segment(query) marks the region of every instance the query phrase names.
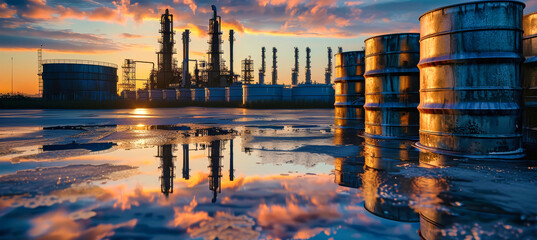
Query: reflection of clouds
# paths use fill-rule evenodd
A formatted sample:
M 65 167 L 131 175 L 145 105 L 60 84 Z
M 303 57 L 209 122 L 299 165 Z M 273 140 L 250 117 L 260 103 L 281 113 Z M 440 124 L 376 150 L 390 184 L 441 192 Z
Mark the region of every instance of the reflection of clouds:
M 215 217 L 204 221 L 198 225 L 200 226 L 189 230 L 191 238 L 217 239 L 228 240 L 257 239 L 261 234 L 252 227 L 256 224 L 252 219 L 245 215 L 235 216 L 227 213 L 217 212 Z
M 136 218 L 129 221 L 117 224 L 101 224 L 91 227 L 86 226 L 83 222 L 76 221 L 63 209 L 58 210 L 43 214 L 31 220 L 32 227 L 29 232 L 30 236 L 42 239 L 55 239 L 59 240 L 64 239 L 100 239 L 112 236 L 114 235 L 114 230 L 121 227 L 134 227 L 137 222 Z

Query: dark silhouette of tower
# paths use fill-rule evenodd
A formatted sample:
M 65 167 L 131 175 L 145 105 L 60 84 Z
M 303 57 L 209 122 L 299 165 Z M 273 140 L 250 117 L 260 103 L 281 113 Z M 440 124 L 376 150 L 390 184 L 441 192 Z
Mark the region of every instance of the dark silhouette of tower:
M 273 48 L 273 57 L 272 74 L 272 85 L 276 85 L 277 83 L 277 50 L 274 46 Z
M 222 157 L 221 152 L 221 140 L 210 141 L 209 150 L 209 158 L 210 162 L 208 167 L 210 171 L 209 178 L 209 189 L 213 192 L 213 196 L 212 203 L 216 202 L 217 194 L 221 192 L 221 179 L 222 175 L 221 171 L 222 167 L 221 161 Z
M 182 35 L 183 45 L 183 66 L 182 83 L 182 87 L 185 88 L 190 88 L 191 84 L 191 81 L 189 73 L 189 60 L 190 62 L 189 55 L 189 48 L 190 36 L 190 32 L 187 28 L 183 33 Z
M 173 150 L 174 146 L 170 144 L 158 146 L 158 153 L 157 157 L 161 159 L 161 164 L 160 168 L 162 172 L 160 177 L 161 183 L 161 192 L 167 197 L 171 193 L 173 193 L 173 181 L 175 177 L 174 173 L 175 167 L 174 163 L 175 157 L 173 154 Z
M 161 33 L 161 37 L 159 40 L 160 46 L 160 50 L 161 51 L 157 52 L 158 58 L 157 88 L 163 89 L 168 88 L 170 84 L 174 82 L 173 55 L 175 54 L 174 47 L 174 42 L 173 19 L 173 15 L 168 13 L 170 12 L 166 8 L 165 14 L 161 14 L 161 27 L 159 32 Z
M 296 46 L 294 49 L 294 53 L 295 63 L 294 68 L 292 70 L 292 85 L 297 85 L 298 83 L 299 64 L 298 57 L 299 59 L 299 50 Z
M 234 64 L 233 66 L 234 60 L 234 50 L 233 50 L 235 38 L 234 37 L 234 30 L 230 29 L 232 30 L 229 30 L 229 35 L 230 53 L 230 71 L 228 80 L 228 84 L 229 86 L 235 83 L 236 81 L 236 76 L 234 73 Z
M 306 65 L 305 80 L 305 84 L 311 84 L 311 58 L 310 56 L 311 50 L 308 46 L 306 49 Z
M 262 65 L 260 69 L 259 70 L 259 78 L 258 82 L 261 86 L 262 85 L 264 84 L 264 80 L 266 68 L 265 57 L 265 47 L 262 47 Z
M 190 170 L 189 165 L 189 144 L 183 144 L 183 166 L 182 171 L 183 179 L 188 180 L 190 175 L 189 174 Z
M 234 173 L 233 160 L 234 162 L 233 155 L 234 155 L 233 152 L 233 139 L 230 139 L 230 173 L 229 177 L 230 181 L 233 181 L 234 179 Z
M 326 69 L 325 70 L 325 84 L 329 84 L 331 83 L 332 71 L 332 51 L 331 47 L 329 47 L 327 48 L 328 52 L 328 64 Z
M 208 33 L 210 37 L 209 42 L 209 47 L 208 56 L 209 60 L 208 65 L 208 87 L 217 87 L 221 85 L 220 81 L 221 69 L 221 53 L 222 55 L 221 46 L 222 41 L 221 38 L 222 33 L 221 30 L 221 20 L 220 16 L 217 16 L 217 11 L 216 6 L 212 5 L 213 14 L 213 18 L 209 20 L 209 31 Z

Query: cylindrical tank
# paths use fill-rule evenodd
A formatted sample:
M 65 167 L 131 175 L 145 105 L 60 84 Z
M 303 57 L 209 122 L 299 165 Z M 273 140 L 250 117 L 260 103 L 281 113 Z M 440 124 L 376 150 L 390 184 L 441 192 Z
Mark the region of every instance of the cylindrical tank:
M 215 88 L 205 88 L 205 101 L 210 102 L 222 102 L 226 101 L 226 88 L 223 87 L 219 88 Z
M 117 99 L 117 65 L 109 63 L 85 60 L 67 59 L 49 59 L 43 61 L 43 70 L 42 74 L 43 82 L 43 98 L 46 100 L 63 100 L 104 101 Z
M 241 103 L 243 99 L 243 93 L 242 86 L 233 86 L 231 87 L 226 87 L 226 101 L 229 102 L 237 102 Z
M 149 94 L 149 97 L 150 101 L 162 101 L 163 99 L 163 92 L 162 90 L 154 89 L 152 90 L 148 90 Z
M 292 86 L 292 99 L 294 102 L 298 102 L 313 103 L 317 102 L 322 103 L 334 103 L 334 90 L 331 84 L 300 84 Z
M 177 91 L 174 89 L 164 89 L 166 90 L 162 90 L 163 94 L 163 99 L 166 101 L 176 101 L 177 99 Z
M 203 88 L 193 88 L 192 90 L 191 88 L 191 93 L 192 101 L 204 102 L 205 100 L 205 89 Z
M 364 110 L 363 108 L 364 102 L 365 80 L 363 76 L 365 70 L 364 51 L 353 51 L 349 52 L 343 52 L 335 55 L 335 68 L 336 72 L 335 79 L 335 125 L 341 127 L 348 127 L 362 129 L 364 128 Z
M 421 38 L 420 43 L 420 104 L 418 108 L 420 112 L 420 142 L 416 145 L 424 150 L 473 158 L 518 158 L 523 156 L 521 145 L 521 123 L 520 119 L 521 99 L 522 21 L 523 3 L 514 1 L 480 1 L 449 6 L 430 11 L 420 17 Z
M 407 139 L 418 139 L 419 133 L 419 112 L 417 108 L 419 101 L 419 70 L 417 66 L 420 58 L 419 50 L 419 33 L 400 33 L 373 37 L 365 40 L 365 102 L 364 106 L 365 112 L 365 134 L 372 137 Z
M 284 87 L 282 94 L 282 101 L 285 102 L 289 102 L 293 101 L 293 89 L 289 87 Z
M 149 101 L 149 90 L 144 90 L 140 89 L 136 91 L 136 100 L 139 101 Z
M 121 93 L 121 98 L 125 100 L 136 100 L 136 91 L 123 90 Z
M 252 103 L 278 102 L 282 101 L 283 91 L 284 85 L 243 85 L 243 104 Z
M 183 101 L 184 102 L 188 102 L 192 101 L 192 93 L 191 89 L 183 88 L 177 90 L 177 100 Z
M 537 12 L 536 12 L 523 16 L 523 28 L 524 32 L 523 41 L 523 52 L 525 59 L 523 66 L 523 77 L 524 99 L 525 107 L 524 112 L 523 141 L 528 149 L 528 153 L 537 146 Z

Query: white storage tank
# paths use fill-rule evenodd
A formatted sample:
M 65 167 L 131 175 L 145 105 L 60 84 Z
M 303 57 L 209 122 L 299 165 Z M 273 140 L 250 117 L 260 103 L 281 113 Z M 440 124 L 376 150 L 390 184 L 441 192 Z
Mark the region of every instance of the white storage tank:
M 292 97 L 294 102 L 314 102 L 333 103 L 335 100 L 335 92 L 332 84 L 301 84 L 299 85 L 292 86 Z
M 154 90 L 148 90 L 149 94 L 149 100 L 152 101 L 162 101 L 163 99 L 163 91 L 161 90 L 156 90 L 152 89 Z
M 222 102 L 226 101 L 226 88 L 205 88 L 205 101 L 210 102 Z
M 205 89 L 203 88 L 193 88 L 195 89 L 191 89 L 191 96 L 192 101 L 201 101 L 201 102 L 205 101 Z
M 177 100 L 185 102 L 189 102 L 192 101 L 192 93 L 191 89 L 184 88 L 182 89 L 178 89 L 177 92 Z
M 226 101 L 229 102 L 242 102 L 243 98 L 243 91 L 242 86 L 234 86 L 230 87 L 226 87 Z
M 121 92 L 121 98 L 125 100 L 136 100 L 136 91 L 129 91 L 125 90 Z
M 282 85 L 243 85 L 243 104 L 252 103 L 275 102 L 282 101 L 283 94 L 283 90 L 284 86 Z
M 164 89 L 166 90 L 162 90 L 163 94 L 163 99 L 166 101 L 176 101 L 177 99 L 177 93 L 175 89 Z
M 136 96 L 136 100 L 139 101 L 149 101 L 149 94 L 148 90 L 143 90 L 139 89 L 138 91 L 137 89 Z
M 293 96 L 292 87 L 284 87 L 283 90 L 282 97 L 282 101 L 285 102 L 291 102 L 293 101 L 292 96 Z

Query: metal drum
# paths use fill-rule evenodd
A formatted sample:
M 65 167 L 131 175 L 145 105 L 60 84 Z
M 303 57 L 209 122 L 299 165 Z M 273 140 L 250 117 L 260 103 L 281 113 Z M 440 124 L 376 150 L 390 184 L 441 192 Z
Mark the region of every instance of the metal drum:
M 364 112 L 363 108 L 364 102 L 365 80 L 363 76 L 365 68 L 364 51 L 353 51 L 349 52 L 343 52 L 335 55 L 335 68 L 336 72 L 335 85 L 335 125 L 341 127 L 348 127 L 360 129 L 364 129 Z
M 524 113 L 524 120 L 523 141 L 527 146 L 528 151 L 536 146 L 537 146 L 537 12 L 536 12 L 523 16 L 523 28 L 524 32 L 523 43 L 523 52 L 525 59 L 523 66 L 523 77 L 524 99 L 525 106 Z
M 417 66 L 420 58 L 419 51 L 419 33 L 403 33 L 377 36 L 365 40 L 365 106 L 365 134 L 372 137 L 407 139 L 418 139 L 419 133 L 419 112 L 417 108 L 419 101 L 419 70 Z
M 449 6 L 430 11 L 420 17 L 421 38 L 420 43 L 420 104 L 418 108 L 420 112 L 420 142 L 416 145 L 423 150 L 443 153 L 448 155 L 475 158 L 522 158 L 520 115 L 521 101 L 522 20 L 523 3 L 514 1 L 480 1 Z

